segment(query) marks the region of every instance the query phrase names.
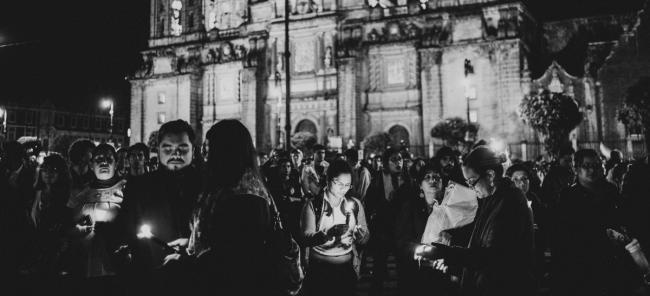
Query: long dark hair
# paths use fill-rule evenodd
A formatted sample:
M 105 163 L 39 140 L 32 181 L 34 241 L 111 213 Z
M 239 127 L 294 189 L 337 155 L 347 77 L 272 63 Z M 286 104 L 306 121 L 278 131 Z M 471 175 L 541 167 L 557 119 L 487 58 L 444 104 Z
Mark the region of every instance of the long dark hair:
M 55 202 L 60 203 L 65 204 L 69 196 L 71 185 L 71 177 L 69 171 L 68 166 L 64 158 L 60 154 L 56 153 L 52 153 L 44 158 L 42 168 L 50 167 L 56 170 L 58 175 L 56 182 L 51 187 L 52 192 L 57 199 L 62 199 Z M 42 190 L 46 187 L 39 172 L 37 183 L 36 182 L 35 190 Z
M 208 143 L 208 149 L 207 170 L 209 178 L 207 190 L 213 190 L 223 188 L 233 188 L 240 184 L 244 174 L 251 173 L 259 178 L 259 171 L 256 158 L 257 157 L 256 150 L 253 144 L 251 136 L 248 130 L 242 123 L 237 120 L 222 120 L 211 127 L 206 136 Z

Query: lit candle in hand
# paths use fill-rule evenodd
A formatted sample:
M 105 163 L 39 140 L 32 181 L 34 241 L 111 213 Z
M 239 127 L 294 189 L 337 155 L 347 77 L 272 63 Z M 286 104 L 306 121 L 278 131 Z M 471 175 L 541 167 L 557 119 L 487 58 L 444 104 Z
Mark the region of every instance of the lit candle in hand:
M 152 234 L 151 228 L 152 227 L 147 224 L 143 224 L 140 228 L 140 232 L 136 235 L 140 239 L 149 239 L 162 247 L 166 250 L 173 253 L 178 253 L 178 250 L 175 249 L 171 247 L 166 243 L 157 237 Z

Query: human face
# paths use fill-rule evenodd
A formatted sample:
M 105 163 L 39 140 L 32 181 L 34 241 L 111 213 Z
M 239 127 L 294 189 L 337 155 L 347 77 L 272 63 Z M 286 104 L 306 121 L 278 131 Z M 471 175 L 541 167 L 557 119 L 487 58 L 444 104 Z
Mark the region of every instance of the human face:
M 314 161 L 318 163 L 323 161 L 324 160 L 326 151 L 323 149 L 319 150 L 317 150 L 314 154 Z
M 578 182 L 583 185 L 588 184 L 592 184 L 597 181 L 598 181 L 604 177 L 604 169 L 602 161 L 598 158 L 589 157 L 585 157 L 580 165 L 576 167 L 577 171 Z
M 439 161 L 440 161 L 440 165 L 444 168 L 445 168 L 449 167 L 453 165 L 453 157 L 448 155 L 444 156 L 442 156 Z
M 59 172 L 57 168 L 46 165 L 41 168 L 41 177 L 43 182 L 48 185 L 52 185 L 56 183 L 58 179 L 59 175 Z
M 351 174 L 345 173 L 333 178 L 328 187 L 329 187 L 329 192 L 335 196 L 338 197 L 344 197 L 351 187 Z
M 186 132 L 179 134 L 168 134 L 163 137 L 159 145 L 160 163 L 167 169 L 171 171 L 176 171 L 184 168 L 191 164 L 193 153 L 192 145 Z
M 529 189 L 530 182 L 529 177 L 527 172 L 523 171 L 516 171 L 512 173 L 511 179 L 516 187 L 523 191 L 524 193 L 528 193 Z
M 472 168 L 466 166 L 462 166 L 463 175 L 469 187 L 474 190 L 477 194 L 477 198 L 485 198 L 491 194 L 492 186 L 491 186 L 494 176 L 482 176 Z
M 286 176 L 290 175 L 292 167 L 290 162 L 288 161 L 281 163 L 280 167 L 280 171 L 281 175 Z
M 376 170 L 381 170 L 383 165 L 381 157 L 375 157 L 373 161 L 373 168 Z
M 425 175 L 420 185 L 420 189 L 424 192 L 427 203 L 432 204 L 437 199 L 438 199 L 442 192 L 442 177 L 438 172 L 428 171 Z
M 91 167 L 97 179 L 103 181 L 113 178 L 115 171 L 115 159 L 112 153 L 106 151 L 93 156 L 91 164 Z
M 302 160 L 302 154 L 298 152 L 295 152 L 291 154 L 292 161 L 295 166 L 299 166 L 301 164 Z
M 402 156 L 396 153 L 391 155 L 388 162 L 389 170 L 392 173 L 397 173 L 401 172 L 403 165 L 403 161 Z
M 146 163 L 146 156 L 144 151 L 138 150 L 137 151 L 133 151 L 129 153 L 129 163 L 131 167 L 137 168 L 144 167 Z

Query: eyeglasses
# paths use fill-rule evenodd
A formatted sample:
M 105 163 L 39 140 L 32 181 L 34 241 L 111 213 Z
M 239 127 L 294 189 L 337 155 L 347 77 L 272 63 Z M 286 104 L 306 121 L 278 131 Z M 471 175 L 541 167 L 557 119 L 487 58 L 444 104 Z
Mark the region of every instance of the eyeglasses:
M 352 184 L 350 183 L 345 184 L 335 179 L 333 179 L 332 182 L 332 184 L 336 185 L 343 188 L 347 188 L 351 187 Z
M 432 174 L 426 174 L 423 179 L 425 181 L 429 181 L 438 182 L 442 180 L 441 176 Z
M 525 177 L 516 178 L 512 178 L 512 181 L 515 182 L 528 182 L 530 181 L 529 178 L 524 176 Z
M 478 183 L 481 178 L 480 175 L 479 177 L 465 178 L 466 182 L 470 187 L 474 187 Z
M 398 157 L 392 157 L 388 159 L 392 162 L 398 162 L 403 160 L 402 157 L 396 156 Z
M 602 167 L 602 163 L 584 163 L 579 166 L 579 167 L 586 170 L 590 169 L 594 169 L 594 170 L 603 168 Z

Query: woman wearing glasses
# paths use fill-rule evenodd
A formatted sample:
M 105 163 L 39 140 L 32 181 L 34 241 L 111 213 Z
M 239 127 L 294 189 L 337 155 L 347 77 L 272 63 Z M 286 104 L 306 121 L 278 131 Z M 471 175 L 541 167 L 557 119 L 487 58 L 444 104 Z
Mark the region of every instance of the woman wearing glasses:
M 303 237 L 303 244 L 309 248 L 309 257 L 304 287 L 305 295 L 354 295 L 355 285 L 360 262 L 356 246 L 367 243 L 369 235 L 366 223 L 364 210 L 359 200 L 346 196 L 351 186 L 352 168 L 343 160 L 335 160 L 330 165 L 327 172 L 327 181 L 326 186 L 319 195 L 312 199 L 308 200 L 303 208 L 301 216 L 301 226 Z
M 446 295 L 449 289 L 446 277 L 442 272 L 433 268 L 433 266 L 419 265 L 414 259 L 415 248 L 421 244 L 428 219 L 436 205 L 439 205 L 443 197 L 443 177 L 442 168 L 436 164 L 431 164 L 423 167 L 415 177 L 415 184 L 419 185 L 419 192 L 417 196 L 405 202 L 397 216 L 395 227 L 395 235 L 397 243 L 397 253 L 399 278 L 398 287 L 401 295 L 416 295 L 424 291 L 435 292 L 435 295 Z
M 372 176 L 372 180 L 366 195 L 365 204 L 367 209 L 372 237 L 368 247 L 368 253 L 374 260 L 372 275 L 371 294 L 380 294 L 388 274 L 388 268 L 387 268 L 389 253 L 393 252 L 395 243 L 394 232 L 395 218 L 404 201 L 417 195 L 408 175 L 404 173 L 403 167 L 404 165 L 402 156 L 397 149 L 389 148 L 384 153 L 382 157 L 383 163 L 383 168 Z
M 464 267 L 461 285 L 461 295 L 495 295 L 535 295 L 535 287 L 533 268 L 533 225 L 532 216 L 523 193 L 508 179 L 503 177 L 503 165 L 504 159 L 485 146 L 479 146 L 471 151 L 464 159 L 462 170 L 468 185 L 476 191 L 479 201 L 479 207 L 474 220 L 474 227 L 470 241 L 466 248 L 448 246 L 434 243 L 435 247 L 424 257 L 431 260 L 442 258 L 449 267 Z

